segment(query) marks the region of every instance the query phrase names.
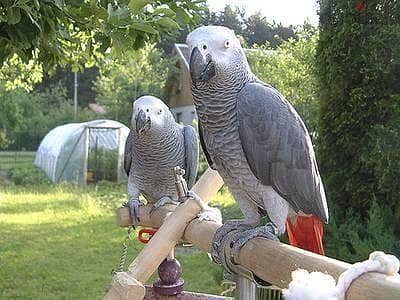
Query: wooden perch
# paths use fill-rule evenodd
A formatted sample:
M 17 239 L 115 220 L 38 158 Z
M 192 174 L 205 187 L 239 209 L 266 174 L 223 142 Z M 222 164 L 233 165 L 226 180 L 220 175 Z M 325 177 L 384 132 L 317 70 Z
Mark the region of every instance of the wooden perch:
M 198 204 L 193 199 L 177 206 L 175 211 L 167 218 L 165 219 L 167 211 L 160 209 L 149 215 L 149 208 L 141 207 L 139 210 L 139 217 L 142 225 L 157 227 L 162 223 L 164 223 L 157 232 L 146 245 L 129 267 L 127 272 L 121 272 L 116 274 L 112 280 L 111 287 L 103 299 L 142 299 L 144 294 L 144 288 L 142 284 L 146 282 L 164 259 L 170 252 L 181 238 L 186 227 L 199 214 L 201 210 Z M 208 203 L 223 185 L 223 180 L 216 171 L 208 169 L 199 180 L 192 189 L 204 202 Z M 126 221 L 126 209 L 119 209 L 119 223 L 130 223 L 130 218 Z M 128 277 L 133 277 L 134 281 L 128 281 Z M 127 292 L 127 290 L 131 291 L 135 290 L 135 292 Z
M 256 238 L 247 242 L 239 252 L 238 262 L 242 266 L 252 271 L 260 278 L 281 288 L 286 288 L 291 280 L 291 272 L 299 268 L 311 271 L 318 271 L 327 273 L 331 275 L 337 280 L 340 274 L 350 267 L 351 265 L 347 263 L 327 257 L 318 255 L 289 245 L 260 238 Z M 347 293 L 346 299 L 354 300 L 359 299 L 379 299 L 396 300 L 400 299 L 400 276 L 389 276 L 378 273 L 367 273 L 355 280 L 351 285 Z M 220 225 L 210 222 L 199 221 L 196 219 L 189 223 L 183 235 L 184 240 L 191 243 L 196 247 L 202 250 L 209 252 L 213 236 Z M 168 213 L 168 209 L 161 209 L 160 215 Z M 162 216 L 160 220 L 155 220 L 154 226 L 162 221 Z M 226 249 L 226 253 L 229 253 L 229 249 Z
M 194 201 L 190 201 L 178 206 L 175 212 L 167 218 L 163 225 L 146 246 L 131 265 L 127 273 L 119 273 L 120 277 L 113 279 L 112 287 L 104 299 L 142 299 L 144 294 L 144 286 L 143 293 L 139 291 L 137 281 L 145 283 L 178 240 L 182 238 L 202 250 L 209 252 L 213 236 L 220 225 L 211 222 L 199 221 L 195 218 L 200 209 Z M 311 271 L 325 272 L 331 275 L 337 280 L 340 274 L 350 267 L 351 265 L 341 261 L 319 255 L 281 243 L 260 238 L 256 238 L 246 243 L 240 251 L 237 260 L 241 266 L 250 270 L 258 277 L 272 284 L 285 289 L 291 280 L 291 272 L 299 268 Z M 367 273 L 355 280 L 351 285 L 346 295 L 346 299 L 382 299 L 395 300 L 400 299 L 400 276 L 389 276 L 377 273 Z M 209 170 L 196 185 L 193 190 L 206 202 L 215 194 L 222 184 L 222 180 Z M 141 207 L 139 211 L 140 225 L 152 227 L 159 227 L 168 213 L 171 211 L 171 207 L 163 207 L 149 215 L 149 207 Z M 130 223 L 129 213 L 126 208 L 120 208 L 118 212 L 118 225 L 127 227 Z M 226 253 L 229 254 L 230 249 L 226 249 Z M 129 280 L 132 276 L 135 280 Z M 214 183 L 209 186 L 208 182 Z

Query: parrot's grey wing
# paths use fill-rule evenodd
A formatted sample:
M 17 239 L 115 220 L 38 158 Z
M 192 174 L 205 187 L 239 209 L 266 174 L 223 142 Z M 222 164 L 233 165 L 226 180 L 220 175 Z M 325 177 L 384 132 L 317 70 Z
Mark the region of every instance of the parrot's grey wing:
M 185 178 L 187 182 L 189 190 L 194 184 L 196 179 L 198 169 L 199 153 L 199 148 L 197 136 L 195 129 L 191 126 L 184 126 L 183 131 L 184 136 L 185 154 Z
M 211 169 L 216 170 L 216 169 L 210 155 L 208 151 L 204 140 L 202 127 L 200 121 L 200 119 L 198 119 L 198 126 L 199 138 L 202 149 L 207 161 L 207 162 Z
M 133 135 L 132 131 L 130 131 L 125 143 L 124 158 L 124 168 L 126 172 L 127 175 L 129 176 L 130 169 L 132 161 L 132 151 L 133 139 Z
M 247 83 L 238 96 L 238 123 L 241 142 L 246 158 L 254 175 L 265 185 L 269 185 L 287 201 L 296 212 L 302 211 L 307 214 L 314 214 L 324 221 L 328 221 L 328 213 L 324 189 L 322 184 L 310 138 L 303 122 L 288 102 L 273 88 L 258 82 Z

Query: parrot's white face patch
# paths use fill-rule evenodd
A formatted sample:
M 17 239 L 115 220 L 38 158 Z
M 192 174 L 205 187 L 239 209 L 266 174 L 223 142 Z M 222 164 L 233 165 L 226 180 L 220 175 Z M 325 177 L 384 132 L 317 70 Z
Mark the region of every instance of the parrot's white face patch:
M 169 119 L 173 117 L 171 113 L 168 108 L 163 101 L 153 96 L 142 96 L 136 100 L 133 104 L 132 125 L 133 127 L 137 122 L 138 117 L 144 118 L 150 122 L 150 131 L 155 130 L 162 128 Z
M 221 70 L 228 70 L 232 64 L 235 57 L 244 55 L 242 48 L 238 39 L 235 35 L 234 31 L 226 27 L 220 26 L 203 26 L 196 29 L 187 36 L 187 44 L 192 54 L 193 49 L 197 47 L 204 58 L 209 57 L 216 67 L 217 74 Z
M 187 43 L 191 53 L 196 46 L 205 57 L 209 53 L 217 62 L 225 58 L 223 57 L 229 56 L 229 48 L 241 48 L 239 41 L 235 35 L 233 30 L 220 26 L 203 26 L 198 28 L 189 34 L 187 38 Z

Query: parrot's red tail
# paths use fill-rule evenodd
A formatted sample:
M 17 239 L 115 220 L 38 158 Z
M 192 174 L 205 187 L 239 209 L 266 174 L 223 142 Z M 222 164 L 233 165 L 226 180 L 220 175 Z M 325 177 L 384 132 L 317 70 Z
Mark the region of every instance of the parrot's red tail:
M 321 255 L 325 255 L 323 246 L 322 242 L 323 230 L 323 225 L 320 219 L 312 215 L 310 216 L 297 216 L 297 218 L 291 219 L 288 218 L 286 222 L 286 227 L 289 239 L 289 243 L 293 246 L 307 250 Z

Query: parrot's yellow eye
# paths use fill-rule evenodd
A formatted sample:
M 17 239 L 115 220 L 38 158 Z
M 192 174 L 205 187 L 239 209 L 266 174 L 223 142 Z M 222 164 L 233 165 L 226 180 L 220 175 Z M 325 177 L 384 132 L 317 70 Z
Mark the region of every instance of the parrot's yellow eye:
M 159 116 L 162 112 L 162 109 L 161 108 L 158 112 Z
M 230 43 L 229 40 L 226 40 L 224 44 L 225 48 L 229 48 L 230 47 Z

